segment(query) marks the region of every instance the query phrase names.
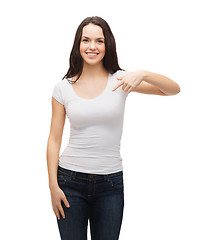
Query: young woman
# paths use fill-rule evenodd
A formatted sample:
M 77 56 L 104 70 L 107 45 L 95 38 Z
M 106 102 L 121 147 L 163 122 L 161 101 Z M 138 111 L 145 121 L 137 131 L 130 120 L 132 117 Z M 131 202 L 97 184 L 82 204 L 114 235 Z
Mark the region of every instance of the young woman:
M 76 240 L 87 240 L 87 227 L 89 218 L 91 238 L 95 240 L 117 240 L 119 236 L 122 222 L 124 203 L 124 187 L 122 159 L 120 153 L 120 143 L 123 125 L 125 102 L 126 98 L 130 92 L 137 92 L 147 94 L 153 94 L 165 96 L 174 95 L 180 92 L 179 85 L 170 79 L 162 75 L 143 70 L 132 72 L 121 69 L 118 63 L 115 39 L 109 26 L 105 20 L 97 16 L 84 19 L 79 26 L 76 33 L 72 50 L 70 56 L 70 67 L 63 79 L 55 85 L 52 96 L 52 116 L 50 133 L 47 148 L 47 163 L 52 204 L 53 210 L 56 216 L 61 239 Z M 59 156 L 66 115 L 69 119 L 71 129 L 69 142 L 62 154 Z

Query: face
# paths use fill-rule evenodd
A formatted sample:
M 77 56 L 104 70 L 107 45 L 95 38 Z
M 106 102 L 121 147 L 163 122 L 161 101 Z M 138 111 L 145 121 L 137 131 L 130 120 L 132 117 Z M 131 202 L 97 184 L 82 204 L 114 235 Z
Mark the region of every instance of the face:
M 87 25 L 83 27 L 81 40 L 80 45 L 80 52 L 85 64 L 94 65 L 99 63 L 103 61 L 102 60 L 105 54 L 105 41 L 102 28 L 99 26 L 90 23 L 90 24 Z

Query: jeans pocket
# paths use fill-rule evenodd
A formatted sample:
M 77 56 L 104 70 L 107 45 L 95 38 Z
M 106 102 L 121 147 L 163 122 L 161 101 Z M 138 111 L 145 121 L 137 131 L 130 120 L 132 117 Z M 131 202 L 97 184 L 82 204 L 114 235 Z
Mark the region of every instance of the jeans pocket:
M 115 174 L 111 176 L 109 176 L 109 179 L 112 185 L 112 187 L 119 189 L 117 188 L 123 188 L 124 184 L 123 175 L 122 171 L 121 173 Z
M 62 170 L 58 170 L 57 174 L 57 178 L 59 186 L 65 185 L 66 183 L 71 181 L 71 176 L 70 175 L 66 173 L 61 171 Z

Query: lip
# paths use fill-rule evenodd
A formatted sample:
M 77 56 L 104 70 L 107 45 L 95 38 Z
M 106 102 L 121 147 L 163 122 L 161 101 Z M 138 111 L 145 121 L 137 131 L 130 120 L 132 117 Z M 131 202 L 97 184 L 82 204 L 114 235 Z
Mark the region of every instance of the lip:
M 100 53 L 94 52 L 86 52 L 87 55 L 89 53 L 93 54 L 97 54 L 98 55 Z
M 96 58 L 97 57 L 99 53 L 93 52 L 86 52 L 86 56 L 87 54 L 88 58 L 92 59 L 90 58 Z M 91 53 L 95 55 L 91 55 L 87 53 Z

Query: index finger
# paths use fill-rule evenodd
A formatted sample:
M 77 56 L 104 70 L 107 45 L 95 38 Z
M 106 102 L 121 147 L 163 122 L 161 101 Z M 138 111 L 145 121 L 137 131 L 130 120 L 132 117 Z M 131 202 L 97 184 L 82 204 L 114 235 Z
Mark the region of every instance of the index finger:
M 64 220 L 65 217 L 65 214 L 61 204 L 58 206 L 58 209 L 60 212 Z
M 122 85 L 123 85 L 124 82 L 122 82 L 118 84 L 112 91 L 113 92 L 114 91 Z

